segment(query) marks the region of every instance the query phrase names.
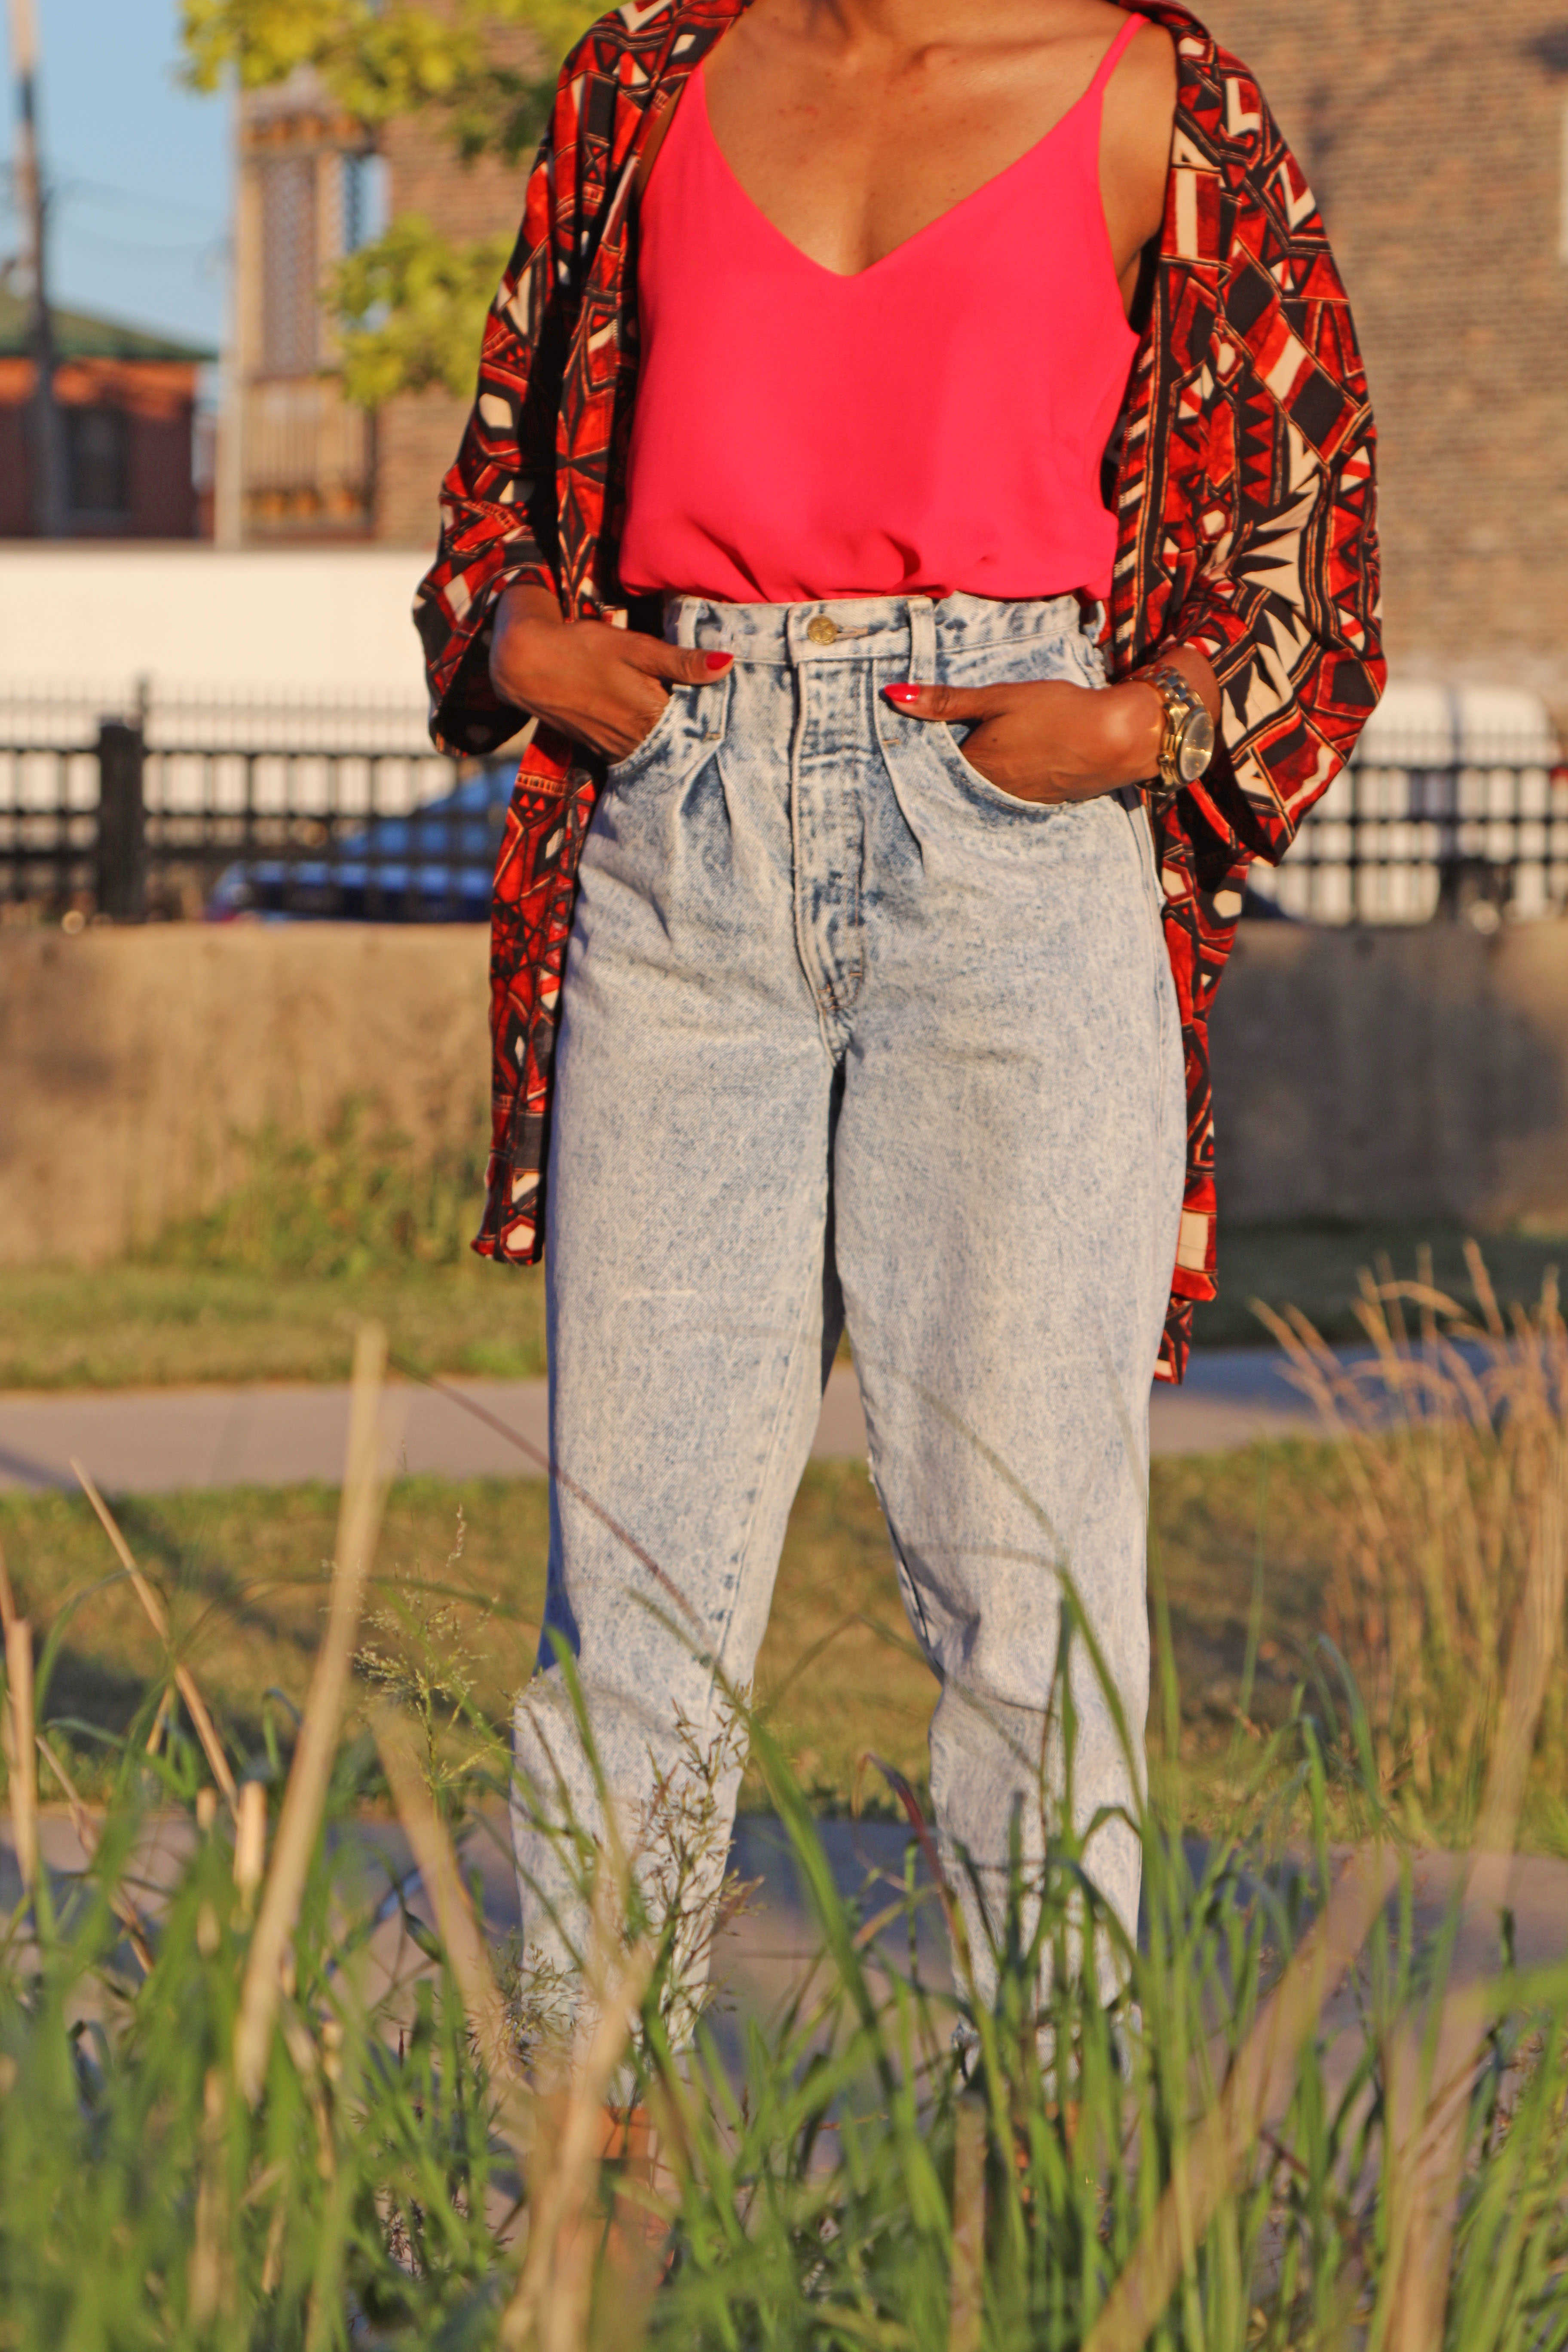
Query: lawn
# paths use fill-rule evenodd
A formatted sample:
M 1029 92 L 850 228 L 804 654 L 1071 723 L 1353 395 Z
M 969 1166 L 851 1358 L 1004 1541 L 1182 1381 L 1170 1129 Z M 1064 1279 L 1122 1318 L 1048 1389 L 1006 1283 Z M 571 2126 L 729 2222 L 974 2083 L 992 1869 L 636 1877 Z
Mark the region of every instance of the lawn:
M 526 1378 L 543 1374 L 543 1282 L 534 1270 L 495 1267 L 469 1256 L 466 1261 L 324 1275 L 235 1265 L 124 1264 L 99 1269 L 6 1269 L 0 1278 L 0 1390 L 143 1387 L 216 1382 L 347 1380 L 357 1321 L 369 1317 L 384 1324 L 399 1362 L 420 1372 Z
M 1266 1563 L 1255 1720 L 1278 1719 L 1314 1638 L 1327 1563 L 1321 1507 L 1340 1475 L 1332 1449 L 1290 1443 L 1227 1456 L 1155 1463 L 1152 1515 L 1155 1556 L 1168 1584 L 1186 1763 L 1204 1778 L 1231 1745 L 1257 1559 Z M 884 1756 L 923 1790 L 925 1730 L 937 1687 L 907 1632 L 880 1512 L 865 1468 L 850 1463 L 813 1463 L 795 1504 L 758 1686 L 803 1785 L 821 1811 L 848 1810 L 867 1750 Z M 254 1749 L 264 1712 L 302 1700 L 320 1635 L 338 1497 L 323 1486 L 127 1500 L 119 1516 L 137 1557 L 168 1595 L 178 1646 L 216 1709 Z M 542 1595 L 548 1516 L 540 1481 L 400 1481 L 390 1496 L 365 1645 L 394 1657 L 424 1653 L 500 1722 L 531 1660 Z M 45 1712 L 79 1724 L 70 1742 L 85 1767 L 91 1757 L 88 1726 L 123 1732 L 161 1668 L 162 1652 L 83 1500 L 46 1495 L 0 1502 L 0 1537 L 21 1601 L 44 1633 L 67 1611 Z M 887 1801 L 873 1775 L 863 1792 L 873 1804 Z
M 455 1243 L 435 1261 L 384 1246 L 337 1255 L 272 1244 L 240 1251 L 227 1234 L 195 1234 L 169 1242 L 160 1258 L 96 1269 L 7 1269 L 0 1279 L 0 1390 L 137 1386 L 254 1381 L 339 1381 L 347 1377 L 356 1320 L 370 1315 L 387 1326 L 395 1357 L 421 1372 L 532 1378 L 544 1370 L 542 1276 L 536 1270 L 489 1265 Z M 1463 1301 L 1470 1297 L 1458 1228 L 1360 1226 L 1231 1227 L 1221 1232 L 1221 1298 L 1197 1311 L 1198 1344 L 1234 1347 L 1265 1340 L 1250 1300 L 1298 1305 L 1334 1340 L 1359 1337 L 1352 1310 L 1360 1269 L 1385 1253 L 1400 1276 L 1414 1276 L 1419 1245 L 1431 1245 L 1436 1278 Z M 1500 1297 L 1534 1301 L 1546 1267 L 1568 1256 L 1564 1236 L 1494 1234 L 1482 1244 Z
M 1196 1308 L 1194 1336 L 1198 1346 L 1247 1346 L 1266 1337 L 1251 1303 L 1258 1297 L 1278 1311 L 1292 1304 L 1307 1314 L 1325 1338 L 1336 1342 L 1358 1340 L 1364 1336 L 1353 1311 L 1362 1271 L 1385 1259 L 1402 1280 L 1416 1276 L 1419 1250 L 1431 1248 L 1434 1280 L 1468 1310 L 1476 1303 L 1464 1256 L 1466 1229 L 1435 1223 L 1314 1223 L 1271 1225 L 1229 1225 L 1222 1215 L 1219 1236 L 1219 1297 Z M 1538 1302 L 1547 1269 L 1568 1262 L 1568 1234 L 1501 1230 L 1478 1234 L 1497 1294 L 1503 1304 Z

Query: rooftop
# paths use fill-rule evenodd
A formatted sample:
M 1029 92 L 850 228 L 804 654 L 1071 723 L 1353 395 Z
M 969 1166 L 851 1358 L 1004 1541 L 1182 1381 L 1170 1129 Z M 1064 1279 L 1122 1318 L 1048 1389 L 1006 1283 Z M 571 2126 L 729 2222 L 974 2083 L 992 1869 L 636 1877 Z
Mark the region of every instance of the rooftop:
M 205 363 L 217 358 L 213 351 L 96 315 L 56 307 L 51 311 L 57 356 L 61 359 L 119 359 Z M 28 304 L 7 286 L 0 282 L 0 357 L 26 356 L 29 350 Z

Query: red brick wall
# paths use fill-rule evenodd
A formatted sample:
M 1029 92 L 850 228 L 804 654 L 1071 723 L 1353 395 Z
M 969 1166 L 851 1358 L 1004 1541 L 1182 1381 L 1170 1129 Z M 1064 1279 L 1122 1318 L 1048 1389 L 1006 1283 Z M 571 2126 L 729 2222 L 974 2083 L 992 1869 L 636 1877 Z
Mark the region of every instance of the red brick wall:
M 29 535 L 32 530 L 27 468 L 25 408 L 33 373 L 27 362 L 13 360 L 0 360 L 0 538 Z
M 56 371 L 56 394 L 61 409 L 88 406 L 115 409 L 129 416 L 127 508 L 123 515 L 72 517 L 72 536 L 174 540 L 196 535 L 198 508 L 191 472 L 195 370 L 184 362 L 79 359 L 63 363 Z M 30 361 L 0 360 L 0 536 L 30 536 L 34 528 L 26 453 L 25 410 L 31 394 L 34 372 Z

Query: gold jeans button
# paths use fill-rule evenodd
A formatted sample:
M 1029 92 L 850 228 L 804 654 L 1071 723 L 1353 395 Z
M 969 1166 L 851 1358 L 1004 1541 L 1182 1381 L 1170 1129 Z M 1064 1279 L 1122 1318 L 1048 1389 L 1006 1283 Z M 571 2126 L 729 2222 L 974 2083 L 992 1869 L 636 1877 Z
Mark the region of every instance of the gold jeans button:
M 836 642 L 840 633 L 837 625 L 826 614 L 817 614 L 807 625 L 806 634 L 810 641 L 817 645 L 827 646 Z

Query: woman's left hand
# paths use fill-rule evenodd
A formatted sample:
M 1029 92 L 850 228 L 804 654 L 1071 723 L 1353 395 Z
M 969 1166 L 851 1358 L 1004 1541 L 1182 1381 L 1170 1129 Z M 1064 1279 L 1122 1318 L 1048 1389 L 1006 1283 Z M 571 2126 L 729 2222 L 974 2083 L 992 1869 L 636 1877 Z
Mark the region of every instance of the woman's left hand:
M 1156 772 L 1164 723 L 1163 698 L 1157 688 L 1139 679 L 1097 691 L 1058 680 L 1007 683 L 971 689 L 936 686 L 892 685 L 883 690 L 899 712 L 921 721 L 957 722 L 971 729 L 962 741 L 963 758 L 1001 790 L 1023 801 L 1053 803 L 1087 800 L 1127 785 L 1146 782 Z

